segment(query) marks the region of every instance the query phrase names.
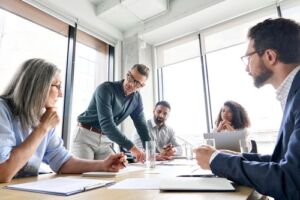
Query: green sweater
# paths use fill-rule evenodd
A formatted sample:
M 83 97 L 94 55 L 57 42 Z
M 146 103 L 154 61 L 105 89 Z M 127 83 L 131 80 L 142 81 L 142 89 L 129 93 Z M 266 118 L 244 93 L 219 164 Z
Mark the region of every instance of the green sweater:
M 139 135 L 142 141 L 144 146 L 145 141 L 150 140 L 149 134 L 146 123 L 143 111 L 143 106 L 141 96 L 139 92 L 135 92 L 126 97 L 123 88 L 123 84 L 124 80 L 121 81 L 113 82 L 105 82 L 99 85 L 96 89 L 91 100 L 87 110 L 78 116 L 78 122 L 92 126 L 92 127 L 101 129 L 104 134 L 111 140 L 119 145 L 119 146 L 124 147 L 128 150 L 132 148 L 133 144 L 119 129 L 117 126 L 123 121 L 130 115 L 130 116 L 133 121 Z

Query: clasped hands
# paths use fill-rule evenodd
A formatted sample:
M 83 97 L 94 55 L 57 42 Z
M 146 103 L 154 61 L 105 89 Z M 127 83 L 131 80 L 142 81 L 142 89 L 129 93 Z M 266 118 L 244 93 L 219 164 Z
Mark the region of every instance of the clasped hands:
M 227 120 L 224 120 L 220 122 L 217 128 L 217 132 L 225 131 L 225 130 L 229 131 L 233 131 L 235 130 L 231 124 L 231 122 Z

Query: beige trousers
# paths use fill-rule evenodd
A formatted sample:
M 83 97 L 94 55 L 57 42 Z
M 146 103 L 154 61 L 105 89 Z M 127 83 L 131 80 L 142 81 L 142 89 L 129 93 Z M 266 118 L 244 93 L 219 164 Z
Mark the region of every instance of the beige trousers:
M 79 158 L 85 159 L 96 160 L 100 160 L 104 159 L 109 155 L 113 153 L 109 145 L 113 143 L 106 135 L 99 134 L 78 126 L 77 126 L 74 132 L 75 136 L 73 142 L 71 151 L 73 155 L 74 155 Z

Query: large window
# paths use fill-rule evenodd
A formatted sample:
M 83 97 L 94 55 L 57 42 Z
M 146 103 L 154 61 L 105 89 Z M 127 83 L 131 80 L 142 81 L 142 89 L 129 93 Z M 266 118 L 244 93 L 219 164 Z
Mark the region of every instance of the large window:
M 108 46 L 102 42 L 96 39 L 90 40 L 87 39 L 92 37 L 80 31 L 78 31 L 78 41 L 80 41 L 76 43 L 76 50 L 74 78 L 73 95 L 73 104 L 71 118 L 71 128 L 70 147 L 71 149 L 74 134 L 74 130 L 77 124 L 77 116 L 86 110 L 89 104 L 95 89 L 99 84 L 105 81 L 108 81 Z
M 197 134 L 202 138 L 202 134 L 215 128 L 215 121 L 218 113 L 224 102 L 228 100 L 234 100 L 244 106 L 248 113 L 251 121 L 250 138 L 257 141 L 259 153 L 271 153 L 273 149 L 280 123 L 282 112 L 280 105 L 275 96 L 275 90 L 269 85 L 259 89 L 254 87 L 252 78 L 246 72 L 245 67 L 239 58 L 245 54 L 247 42 L 247 32 L 249 28 L 258 22 L 268 18 L 273 18 L 277 17 L 277 12 L 275 6 L 272 6 L 237 18 L 201 31 L 200 34 L 201 38 L 202 50 L 206 62 L 204 62 L 207 73 L 204 74 L 207 86 L 205 92 L 203 89 L 203 79 L 199 51 L 199 40 L 182 39 L 157 47 L 157 60 L 158 66 L 162 71 L 158 81 L 161 89 L 160 98 L 168 100 L 172 103 L 172 111 L 169 122 L 175 129 L 179 135 L 193 134 Z M 205 108 L 204 98 L 208 101 L 207 107 Z M 209 130 L 207 130 L 206 122 L 209 124 Z M 209 119 L 206 119 L 205 114 L 206 111 Z
M 164 100 L 169 101 L 171 105 L 172 109 L 168 120 L 168 124 L 173 127 L 177 135 L 184 138 L 197 135 L 206 131 L 206 125 L 205 112 L 202 82 L 202 74 L 201 69 L 200 58 L 198 57 L 192 59 L 164 67 L 162 68 L 163 78 L 163 82 Z
M 21 63 L 30 58 L 42 58 L 57 65 L 61 70 L 61 75 L 63 79 L 65 76 L 65 72 L 67 49 L 67 39 L 65 35 L 56 32 L 47 28 L 47 18 L 44 22 L 44 26 L 39 25 L 0 8 L 0 84 L 0 93 L 2 93 L 4 89 Z M 59 101 L 58 107 L 60 114 L 62 117 L 63 99 Z M 61 123 L 59 128 L 57 127 L 58 134 L 61 134 Z M 53 20 L 52 18 L 48 20 Z
M 71 121 L 70 128 L 68 123 L 62 122 L 56 129 L 57 133 L 64 136 L 68 134 L 66 144 L 67 147 L 71 144 L 72 134 L 77 122 L 76 117 L 86 109 L 96 86 L 102 82 L 108 80 L 108 45 L 100 40 L 61 21 L 19 0 L 12 0 L 8 1 L 0 1 L 0 88 L 0 93 L 2 93 L 5 87 L 21 63 L 30 58 L 42 58 L 55 64 L 61 69 L 61 76 L 65 84 L 65 77 L 71 78 L 71 73 L 66 76 L 66 72 L 67 60 L 69 60 L 69 66 L 73 66 L 71 62 L 72 60 L 71 56 L 67 59 L 67 55 L 72 55 L 73 49 L 68 49 L 68 29 L 77 30 L 76 51 L 74 68 L 74 81 L 64 92 L 69 92 L 73 88 L 72 104 L 70 114 L 66 111 L 66 115 L 71 117 Z M 65 96 L 57 104 L 61 118 L 63 120 L 63 110 L 64 98 L 69 101 L 72 96 Z M 69 131 L 62 134 L 62 124 L 65 123 L 64 129 Z M 62 89 L 66 88 L 63 85 Z
M 298 1 L 293 1 L 291 2 L 283 2 L 282 6 L 281 4 L 282 15 L 283 17 L 292 19 L 298 22 L 299 24 L 300 20 L 300 11 L 299 13 L 300 7 L 300 2 Z
M 246 49 L 246 45 L 240 45 L 214 52 L 207 55 L 209 78 L 209 82 L 211 94 L 212 119 L 215 121 L 219 111 L 225 101 L 232 100 L 241 104 L 247 110 L 251 123 L 251 127 L 249 128 L 250 138 L 256 140 L 258 144 L 258 148 L 260 152 L 270 152 L 272 150 L 277 133 L 278 128 L 279 129 L 282 112 L 280 104 L 276 99 L 274 90 L 269 84 L 259 89 L 254 87 L 252 78 L 245 72 L 245 67 L 239 58 Z
M 249 128 L 250 138 L 257 141 L 259 153 L 271 153 L 273 149 L 275 140 L 280 124 L 282 113 L 280 104 L 275 97 L 275 90 L 269 85 L 263 87 L 259 89 L 254 87 L 252 78 L 245 72 L 246 66 L 241 62 L 240 57 L 245 54 L 247 45 L 246 40 L 247 31 L 250 27 L 263 20 L 269 18 L 277 18 L 276 8 L 273 7 L 233 20 L 219 26 L 203 31 L 203 36 L 207 60 L 208 77 L 211 97 L 211 106 L 213 123 L 211 128 L 214 128 L 217 115 L 224 102 L 228 100 L 232 100 L 241 104 L 247 110 L 251 123 L 251 127 Z M 225 42 L 215 42 L 217 41 L 227 41 Z
M 171 111 L 170 116 L 167 122 L 175 131 L 177 136 L 192 143 L 194 141 L 194 137 L 200 136 L 200 133 L 206 132 L 206 123 L 203 86 L 201 62 L 200 58 L 199 43 L 197 37 L 187 37 L 175 43 L 163 46 L 157 49 L 158 55 L 158 62 L 160 75 L 159 84 L 160 89 L 159 94 L 160 99 L 170 102 L 171 106 Z

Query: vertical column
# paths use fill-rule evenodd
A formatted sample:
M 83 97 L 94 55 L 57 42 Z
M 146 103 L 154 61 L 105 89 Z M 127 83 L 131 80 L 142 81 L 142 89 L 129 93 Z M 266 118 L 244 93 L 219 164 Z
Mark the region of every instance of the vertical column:
M 62 136 L 64 143 L 65 146 L 68 150 L 70 146 L 70 141 L 71 120 L 72 100 L 73 91 L 74 73 L 75 54 L 76 44 L 76 40 L 77 24 L 75 24 L 75 27 L 69 26 L 68 39 L 67 63 L 66 69 L 65 86 L 64 102 L 63 115 Z

